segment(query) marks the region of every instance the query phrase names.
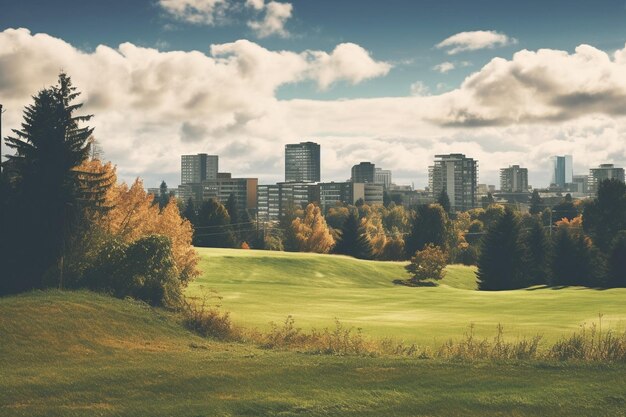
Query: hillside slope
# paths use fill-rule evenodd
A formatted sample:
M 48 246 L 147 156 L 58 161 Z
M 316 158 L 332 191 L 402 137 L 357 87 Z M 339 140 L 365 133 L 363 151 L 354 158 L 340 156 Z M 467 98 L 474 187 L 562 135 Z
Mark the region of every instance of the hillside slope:
M 624 365 L 501 363 L 449 363 L 419 359 L 321 356 L 261 350 L 249 345 L 216 342 L 199 338 L 179 327 L 176 317 L 131 301 L 118 300 L 87 292 L 66 292 L 50 291 L 0 298 L 0 416 L 296 416 L 431 416 L 536 415 L 620 416 L 626 401 L 624 390 Z
M 399 338 L 424 345 L 438 345 L 451 338 L 460 338 L 472 323 L 478 336 L 493 336 L 499 323 L 504 326 L 505 336 L 511 338 L 541 334 L 548 341 L 554 341 L 563 335 L 572 333 L 585 323 L 597 322 L 599 313 L 603 314 L 603 327 L 624 330 L 626 326 L 626 288 L 601 291 L 576 287 L 563 289 L 537 288 L 513 291 L 491 292 L 475 291 L 475 269 L 460 265 L 448 266 L 446 278 L 437 286 L 415 288 L 393 284 L 394 280 L 407 278 L 402 263 L 362 261 L 342 256 L 244 250 L 200 248 L 202 275 L 188 288 L 187 295 L 198 295 L 210 288 L 216 289 L 223 297 L 224 307 L 231 312 L 236 322 L 248 327 L 268 328 L 268 322 L 282 322 L 289 315 L 295 317 L 296 325 L 306 328 L 332 327 L 335 319 L 352 326 L 362 328 L 367 335 Z

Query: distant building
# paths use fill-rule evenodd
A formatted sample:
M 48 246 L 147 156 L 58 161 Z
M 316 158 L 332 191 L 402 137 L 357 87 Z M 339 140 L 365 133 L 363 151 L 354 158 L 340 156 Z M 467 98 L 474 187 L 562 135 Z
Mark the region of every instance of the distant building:
M 471 158 L 466 157 L 464 154 L 448 154 L 444 155 L 436 155 L 436 159 L 433 166 L 429 167 L 429 188 L 432 192 L 432 196 L 435 200 L 444 189 L 448 195 L 450 202 L 453 211 L 465 211 L 477 206 L 477 190 L 478 162 Z
M 226 173 L 220 173 L 215 179 L 207 180 L 197 183 L 188 183 L 179 185 L 178 190 L 178 198 L 185 202 L 191 198 L 198 209 L 203 202 L 213 198 L 225 204 L 232 193 L 235 197 L 238 211 L 256 211 L 257 203 L 257 192 L 258 178 L 232 178 L 230 174 Z
M 328 183 L 319 183 L 319 195 L 320 205 L 324 211 L 333 206 L 339 203 L 354 205 L 360 198 L 368 205 L 378 205 L 383 204 L 383 184 L 348 182 L 332 182 Z
M 552 170 L 551 185 L 552 185 L 558 188 L 565 189 L 567 185 L 573 182 L 573 160 L 571 155 L 566 155 L 562 156 L 555 156 L 551 157 Z
M 196 155 L 181 155 L 181 184 L 195 183 L 199 183 L 206 180 L 213 180 L 217 178 L 218 170 L 218 155 L 209 155 L 201 153 Z
M 598 168 L 594 168 L 590 169 L 590 172 L 588 177 L 589 193 L 596 195 L 599 184 L 603 181 L 609 179 L 617 179 L 618 181 L 625 182 L 625 175 L 624 168 L 615 167 L 613 164 L 601 164 Z
M 305 183 L 283 182 L 281 183 L 266 185 L 257 185 L 257 200 L 258 218 L 262 221 L 270 221 L 277 220 L 284 215 L 290 210 L 307 205 L 309 203 L 315 203 L 319 202 L 319 187 L 317 184 Z
M 384 170 L 380 168 L 375 168 L 375 175 L 374 182 L 378 184 L 382 184 L 383 185 L 385 190 L 389 189 L 392 183 L 392 174 L 390 170 Z
M 518 165 L 514 165 L 500 170 L 500 191 L 511 193 L 528 191 L 528 171 L 526 168 L 522 168 Z
M 585 194 L 585 195 L 589 193 L 589 175 L 573 175 L 573 179 L 572 183 L 569 188 L 569 192 L 570 191 L 577 194 Z
M 320 145 L 312 142 L 302 142 L 297 144 L 289 144 L 285 145 L 285 182 L 320 182 Z
M 357 165 L 354 165 L 352 168 L 351 182 L 356 183 L 375 183 L 376 173 L 375 165 L 370 162 L 362 162 Z

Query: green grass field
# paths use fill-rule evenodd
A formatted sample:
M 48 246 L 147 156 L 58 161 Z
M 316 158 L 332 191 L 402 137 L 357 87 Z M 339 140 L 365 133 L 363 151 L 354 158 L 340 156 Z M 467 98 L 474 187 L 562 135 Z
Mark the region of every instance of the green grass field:
M 622 332 L 626 327 L 626 289 L 597 290 L 574 287 L 562 289 L 543 288 L 500 292 L 476 292 L 474 268 L 457 265 L 449 266 L 445 277 L 438 287 L 409 287 L 393 284 L 394 280 L 407 278 L 402 263 L 388 263 L 358 260 L 346 257 L 313 254 L 200 248 L 202 276 L 190 285 L 187 295 L 197 295 L 209 288 L 216 289 L 223 298 L 222 302 L 226 310 L 230 311 L 235 322 L 245 327 L 267 328 L 269 322 L 281 322 L 291 314 L 300 328 L 333 327 L 335 317 L 347 325 L 363 329 L 364 334 L 376 337 L 392 337 L 435 347 L 450 338 L 461 338 L 472 322 L 478 336 L 493 336 L 499 323 L 504 326 L 505 336 L 512 338 L 541 334 L 548 343 L 577 330 L 584 323 L 598 322 L 598 314 L 603 313 L 602 325 Z
M 0 416 L 190 416 L 486 416 L 624 416 L 626 411 L 625 365 L 550 363 L 462 363 L 387 357 L 337 357 L 262 350 L 250 345 L 216 342 L 200 338 L 184 330 L 173 315 L 149 308 L 139 303 L 114 299 L 88 292 L 68 292 L 48 291 L 0 298 Z

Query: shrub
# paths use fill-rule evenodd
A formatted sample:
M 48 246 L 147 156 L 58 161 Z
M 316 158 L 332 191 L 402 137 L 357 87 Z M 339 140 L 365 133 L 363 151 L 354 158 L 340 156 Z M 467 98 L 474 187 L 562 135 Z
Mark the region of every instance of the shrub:
M 212 337 L 221 340 L 234 340 L 238 339 L 237 333 L 231 321 L 229 313 L 221 310 L 220 302 L 222 298 L 214 291 L 204 293 L 201 297 L 195 297 L 184 301 L 183 306 L 183 325 L 190 330 L 204 337 Z
M 141 238 L 130 244 L 126 244 L 120 239 L 114 238 L 105 244 L 99 253 L 93 265 L 85 274 L 86 284 L 89 288 L 112 293 L 116 297 L 123 298 L 129 296 L 146 302 L 154 306 L 162 306 L 170 308 L 179 308 L 182 302 L 182 285 L 172 255 L 172 250 L 169 238 L 158 235 L 151 235 Z
M 447 256 L 442 249 L 432 244 L 427 244 L 423 250 L 416 251 L 409 264 L 405 268 L 412 276 L 409 281 L 414 284 L 418 284 L 425 280 L 431 279 L 434 280 L 441 280 L 445 275 L 445 269 L 447 262 Z

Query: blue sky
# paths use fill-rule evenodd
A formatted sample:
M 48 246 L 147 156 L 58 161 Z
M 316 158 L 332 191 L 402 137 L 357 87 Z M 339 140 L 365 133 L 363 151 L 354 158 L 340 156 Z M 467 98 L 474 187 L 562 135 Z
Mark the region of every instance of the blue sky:
M 95 112 L 96 134 L 124 180 L 141 175 L 151 187 L 161 178 L 177 184 L 180 153 L 198 152 L 221 153 L 223 168 L 238 175 L 258 176 L 263 183 L 282 179 L 282 145 L 302 139 L 317 140 L 322 143 L 325 180 L 342 180 L 348 176 L 350 165 L 367 159 L 394 171 L 396 182 L 426 185 L 427 166 L 437 152 L 464 152 L 481 160 L 481 182 L 497 183 L 498 169 L 511 164 L 528 165 L 532 184 L 546 186 L 550 154 L 573 154 L 575 171 L 582 172 L 605 161 L 626 165 L 624 109 L 626 105 L 626 0 L 479 1 L 357 0 L 134 0 L 84 1 L 0 0 L 0 98 L 7 108 L 6 127 L 19 124 L 20 109 L 37 89 L 54 81 L 54 68 L 67 70 L 85 94 L 87 110 Z M 453 46 L 436 47 L 454 35 L 482 31 L 506 40 L 450 55 Z M 270 4 L 290 8 L 286 15 L 265 32 L 259 26 L 270 14 Z M 196 4 L 206 12 L 197 22 L 187 9 L 175 9 L 181 5 Z M 170 110 L 192 101 L 201 104 L 184 113 Z M 203 55 L 167 55 L 172 51 L 200 51 Z M 105 51 L 95 49 L 100 45 L 111 47 Z M 23 28 L 27 31 L 13 32 L 9 28 Z

